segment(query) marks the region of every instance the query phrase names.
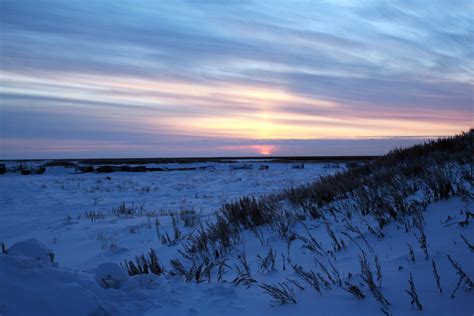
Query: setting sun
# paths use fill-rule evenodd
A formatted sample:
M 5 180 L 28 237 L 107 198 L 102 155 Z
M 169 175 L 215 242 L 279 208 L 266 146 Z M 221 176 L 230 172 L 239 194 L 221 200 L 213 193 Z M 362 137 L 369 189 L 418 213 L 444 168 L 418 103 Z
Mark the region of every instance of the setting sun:
M 271 155 L 273 151 L 275 146 L 267 145 L 260 145 L 259 147 L 258 145 L 259 151 L 259 153 L 262 155 Z

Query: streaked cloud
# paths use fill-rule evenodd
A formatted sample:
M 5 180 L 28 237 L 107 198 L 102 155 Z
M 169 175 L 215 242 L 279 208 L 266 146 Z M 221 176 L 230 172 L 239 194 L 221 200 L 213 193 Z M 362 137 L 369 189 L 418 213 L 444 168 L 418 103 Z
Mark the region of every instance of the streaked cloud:
M 368 153 L 383 153 L 397 142 L 411 143 L 414 135 L 419 140 L 424 137 L 453 134 L 472 127 L 474 56 L 472 45 L 474 30 L 472 15 L 474 4 L 469 1 L 432 2 L 418 1 L 225 1 L 67 1 L 45 0 L 41 2 L 3 0 L 1 4 L 1 59 L 0 63 L 1 143 L 3 157 L 92 155 L 97 149 L 107 156 L 127 155 L 127 145 L 130 153 L 155 156 L 265 154 L 327 154 L 332 151 L 326 140 L 360 139 L 365 139 L 374 145 L 360 145 Z M 328 150 L 320 152 L 318 145 L 323 143 Z M 357 150 L 347 145 L 347 155 Z

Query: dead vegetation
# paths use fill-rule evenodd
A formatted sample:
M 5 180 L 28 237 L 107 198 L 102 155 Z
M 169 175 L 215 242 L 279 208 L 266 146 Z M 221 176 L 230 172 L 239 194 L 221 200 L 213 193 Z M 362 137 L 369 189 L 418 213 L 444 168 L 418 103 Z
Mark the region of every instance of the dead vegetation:
M 471 280 L 469 276 L 467 274 L 462 268 L 459 263 L 452 259 L 451 256 L 447 255 L 448 259 L 455 270 L 459 277 L 459 279 L 451 295 L 451 298 L 454 298 L 456 293 L 459 289 L 459 288 L 463 288 L 467 292 L 471 292 L 474 288 L 474 284 Z
M 202 282 L 213 277 L 219 282 L 224 281 L 224 275 L 233 274 L 229 279 L 237 286 L 252 286 L 256 284 L 278 304 L 297 303 L 293 287 L 303 290 L 307 284 L 320 295 L 334 288 L 340 288 L 358 299 L 364 299 L 368 290 L 380 304 L 382 313 L 389 315 L 391 304 L 382 292 L 383 264 L 369 241 L 386 238 L 386 224 L 397 222 L 400 227 L 415 235 L 418 245 L 426 260 L 430 258 L 428 237 L 425 231 L 423 212 L 429 203 L 454 196 L 473 198 L 465 184 L 473 181 L 472 174 L 467 171 L 466 164 L 470 164 L 473 151 L 471 144 L 474 130 L 457 136 L 431 141 L 406 149 L 397 149 L 380 158 L 336 174 L 324 177 L 308 185 L 288 189 L 281 193 L 262 197 L 246 197 L 223 205 L 212 220 L 201 222 L 199 215 L 192 211 L 183 211 L 177 214 L 170 214 L 173 232 L 161 232 L 159 221 L 154 221 L 158 237 L 163 244 L 172 245 L 181 240 L 180 258 L 172 259 L 169 274 L 181 277 L 188 282 Z M 337 255 L 346 251 L 350 245 L 361 250 L 359 259 L 361 283 L 350 281 L 353 273 L 342 274 L 334 264 Z M 275 270 L 280 257 L 282 270 L 289 266 L 299 281 L 291 279 L 276 284 L 258 283 L 259 276 Z M 130 275 L 147 273 L 152 265 L 159 274 L 164 273 L 164 268 L 142 256 L 125 264 Z M 252 231 L 254 237 L 267 252 L 256 256 L 252 271 L 253 258 L 246 258 L 244 234 Z M 314 259 L 314 266 L 304 268 L 292 260 L 290 249 L 296 243 L 303 249 L 308 250 Z M 474 284 L 458 263 L 447 256 L 459 277 L 459 281 L 451 296 L 461 287 L 471 292 Z M 329 243 L 323 243 L 311 234 L 311 228 L 306 225 L 307 220 L 325 227 Z M 411 273 L 407 292 L 411 299 L 411 304 L 421 310 L 422 306 Z M 287 245 L 287 251 L 279 252 L 274 250 L 268 240 L 269 235 L 284 241 Z M 432 268 L 437 288 L 442 293 L 441 281 L 436 264 L 432 259 Z M 118 216 L 134 216 L 124 203 L 115 211 Z M 408 243 L 408 260 L 410 265 L 417 264 L 414 248 Z M 185 227 L 195 229 L 189 235 L 185 235 L 178 226 L 179 221 Z M 473 246 L 461 235 L 471 252 Z M 304 233 L 295 229 L 298 225 L 304 229 Z M 466 215 L 467 225 L 471 216 Z
M 290 287 L 287 283 L 283 282 L 284 283 L 278 283 L 275 285 L 271 285 L 263 283 L 260 286 L 266 293 L 273 297 L 275 303 L 282 304 L 286 304 L 291 303 L 296 304 L 296 299 L 294 291 L 292 287 Z
M 410 297 L 411 301 L 411 305 L 412 307 L 415 306 L 420 310 L 424 309 L 423 308 L 418 296 L 413 279 L 412 275 L 410 272 L 408 281 L 409 283 L 409 289 L 407 289 L 405 290 Z
M 162 275 L 165 271 L 164 267 L 160 264 L 157 256 L 155 250 L 151 249 L 150 250 L 147 255 L 143 254 L 135 258 L 135 262 L 131 261 L 126 261 L 122 263 L 122 266 L 126 268 L 130 276 L 142 274 L 148 274 L 152 273 L 156 275 Z
M 442 290 L 440 278 L 436 264 L 434 260 L 432 260 L 432 270 L 435 281 L 440 294 L 442 294 L 443 290 Z

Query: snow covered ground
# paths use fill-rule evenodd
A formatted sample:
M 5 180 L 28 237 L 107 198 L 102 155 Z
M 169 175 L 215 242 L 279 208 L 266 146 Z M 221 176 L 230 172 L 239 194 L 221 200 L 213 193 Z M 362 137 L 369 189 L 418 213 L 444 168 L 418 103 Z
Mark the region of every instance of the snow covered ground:
M 304 169 L 292 169 L 290 163 L 255 163 L 252 170 L 232 170 L 228 164 L 216 163 L 214 168 L 203 170 L 141 173 L 70 174 L 63 167 L 49 168 L 44 175 L 23 176 L 10 174 L 0 176 L 0 241 L 5 243 L 7 254 L 0 254 L 0 315 L 35 315 L 39 314 L 70 315 L 223 315 L 382 315 L 381 307 L 362 280 L 359 266 L 360 255 L 365 254 L 375 273 L 377 259 L 381 268 L 380 287 L 389 304 L 388 311 L 394 315 L 416 315 L 421 312 L 410 305 L 408 280 L 411 273 L 425 315 L 472 315 L 474 307 L 473 293 L 464 291 L 465 284 L 450 298 L 459 278 L 447 256 L 457 262 L 469 277 L 474 275 L 473 255 L 463 238 L 472 243 L 474 239 L 473 225 L 459 225 L 474 208 L 473 200 L 456 198 L 430 204 L 423 214 L 429 255 L 427 260 L 416 235 L 398 223 L 386 225 L 384 239 L 368 233 L 356 237 L 340 251 L 332 252 L 333 243 L 328 229 L 322 220 L 305 220 L 296 224 L 295 233 L 306 238 L 315 237 L 326 253 L 318 257 L 300 237 L 290 244 L 266 227 L 253 232 L 245 231 L 242 235 L 241 254 L 245 254 L 253 277 L 258 284 L 276 284 L 280 282 L 291 284 L 296 304 L 278 304 L 256 284 L 235 286 L 233 270 L 243 259 L 236 250 L 228 258 L 228 271 L 218 283 L 216 275 L 202 283 L 188 282 L 177 276 L 148 274 L 129 277 L 118 264 L 154 249 L 161 263 L 168 271 L 170 260 L 176 258 L 187 238 L 182 238 L 170 243 L 162 243 L 160 236 L 166 233 L 173 235 L 173 212 L 188 211 L 176 216 L 178 228 L 183 236 L 196 231 L 200 225 L 185 225 L 184 217 L 191 216 L 201 223 L 213 220 L 213 213 L 225 202 L 244 196 L 274 193 L 288 187 L 306 183 L 339 170 L 319 164 L 306 164 Z M 332 272 L 326 276 L 317 268 L 329 284 L 321 284 L 320 293 L 299 278 L 291 267 L 292 263 L 303 267 L 320 266 L 315 257 Z M 355 285 L 365 294 L 365 299 L 358 299 L 343 289 L 345 282 Z M 268 271 L 262 271 L 262 260 L 271 250 L 276 253 Z M 335 217 L 331 224 L 338 233 L 347 230 L 346 225 Z M 432 269 L 433 260 L 439 273 L 442 293 L 438 289 Z M 270 165 L 269 170 L 259 170 L 258 164 Z M 331 263 L 339 273 L 338 281 L 330 267 Z M 413 249 L 414 263 L 408 245 Z M 354 223 L 363 220 L 356 216 Z
M 339 168 L 329 168 L 324 164 L 306 164 L 304 169 L 293 169 L 291 164 L 282 163 L 254 162 L 251 170 L 234 170 L 231 163 L 208 163 L 209 170 L 133 173 L 118 172 L 107 174 L 86 173 L 82 174 L 72 174 L 75 169 L 59 167 L 48 168 L 45 174 L 24 176 L 14 173 L 10 173 L 0 176 L 0 214 L 2 219 L 0 223 L 0 241 L 10 245 L 17 241 L 33 238 L 37 239 L 52 249 L 62 266 L 70 268 L 92 268 L 107 260 L 118 261 L 140 254 L 159 243 L 154 218 L 158 219 L 163 230 L 170 229 L 171 219 L 168 213 L 182 211 L 195 211 L 203 222 L 224 203 L 249 195 L 259 195 L 277 192 L 287 187 L 300 185 L 314 180 L 322 175 L 333 173 Z M 139 213 L 135 216 L 116 216 L 111 213 L 123 203 Z M 167 164 L 154 166 L 165 166 L 169 168 L 203 166 L 203 164 Z M 100 213 L 99 219 L 93 222 L 86 217 L 86 212 Z M 269 170 L 259 170 L 260 165 L 269 165 Z

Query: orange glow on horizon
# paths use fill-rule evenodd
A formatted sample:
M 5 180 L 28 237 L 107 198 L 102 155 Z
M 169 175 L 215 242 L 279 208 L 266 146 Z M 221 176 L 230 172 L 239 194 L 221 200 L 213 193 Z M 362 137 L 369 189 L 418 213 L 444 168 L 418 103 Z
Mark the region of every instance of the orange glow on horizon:
M 253 155 L 258 154 L 256 155 L 268 156 L 274 154 L 277 149 L 278 146 L 274 145 L 236 145 L 234 146 L 226 146 L 222 147 L 223 150 L 230 151 L 238 151 L 241 153 L 247 152 L 247 154 Z
M 270 155 L 272 154 L 274 149 L 275 149 L 275 146 L 269 145 L 259 145 L 259 152 L 262 155 Z
M 5 93 L 20 94 L 30 97 L 62 97 L 68 106 L 53 108 L 56 113 L 75 115 L 92 115 L 119 123 L 109 129 L 123 130 L 121 126 L 139 126 L 139 131 L 153 134 L 157 134 L 251 140 L 258 144 L 269 140 L 370 138 L 374 137 L 451 135 L 470 128 L 469 116 L 460 114 L 453 110 L 445 109 L 432 119 L 427 119 L 423 111 L 412 109 L 405 109 L 406 119 L 396 116 L 384 116 L 374 110 L 357 113 L 357 105 L 340 101 L 329 101 L 314 95 L 295 92 L 283 85 L 252 85 L 229 81 L 194 82 L 190 80 L 160 80 L 122 76 L 106 76 L 77 74 L 65 76 L 43 77 L 19 75 L 0 70 L 0 76 L 8 78 L 5 85 L 1 90 Z M 270 155 L 274 153 L 275 148 L 265 145 L 256 145 L 249 151 L 263 155 Z M 111 105 L 115 106 L 111 112 Z

